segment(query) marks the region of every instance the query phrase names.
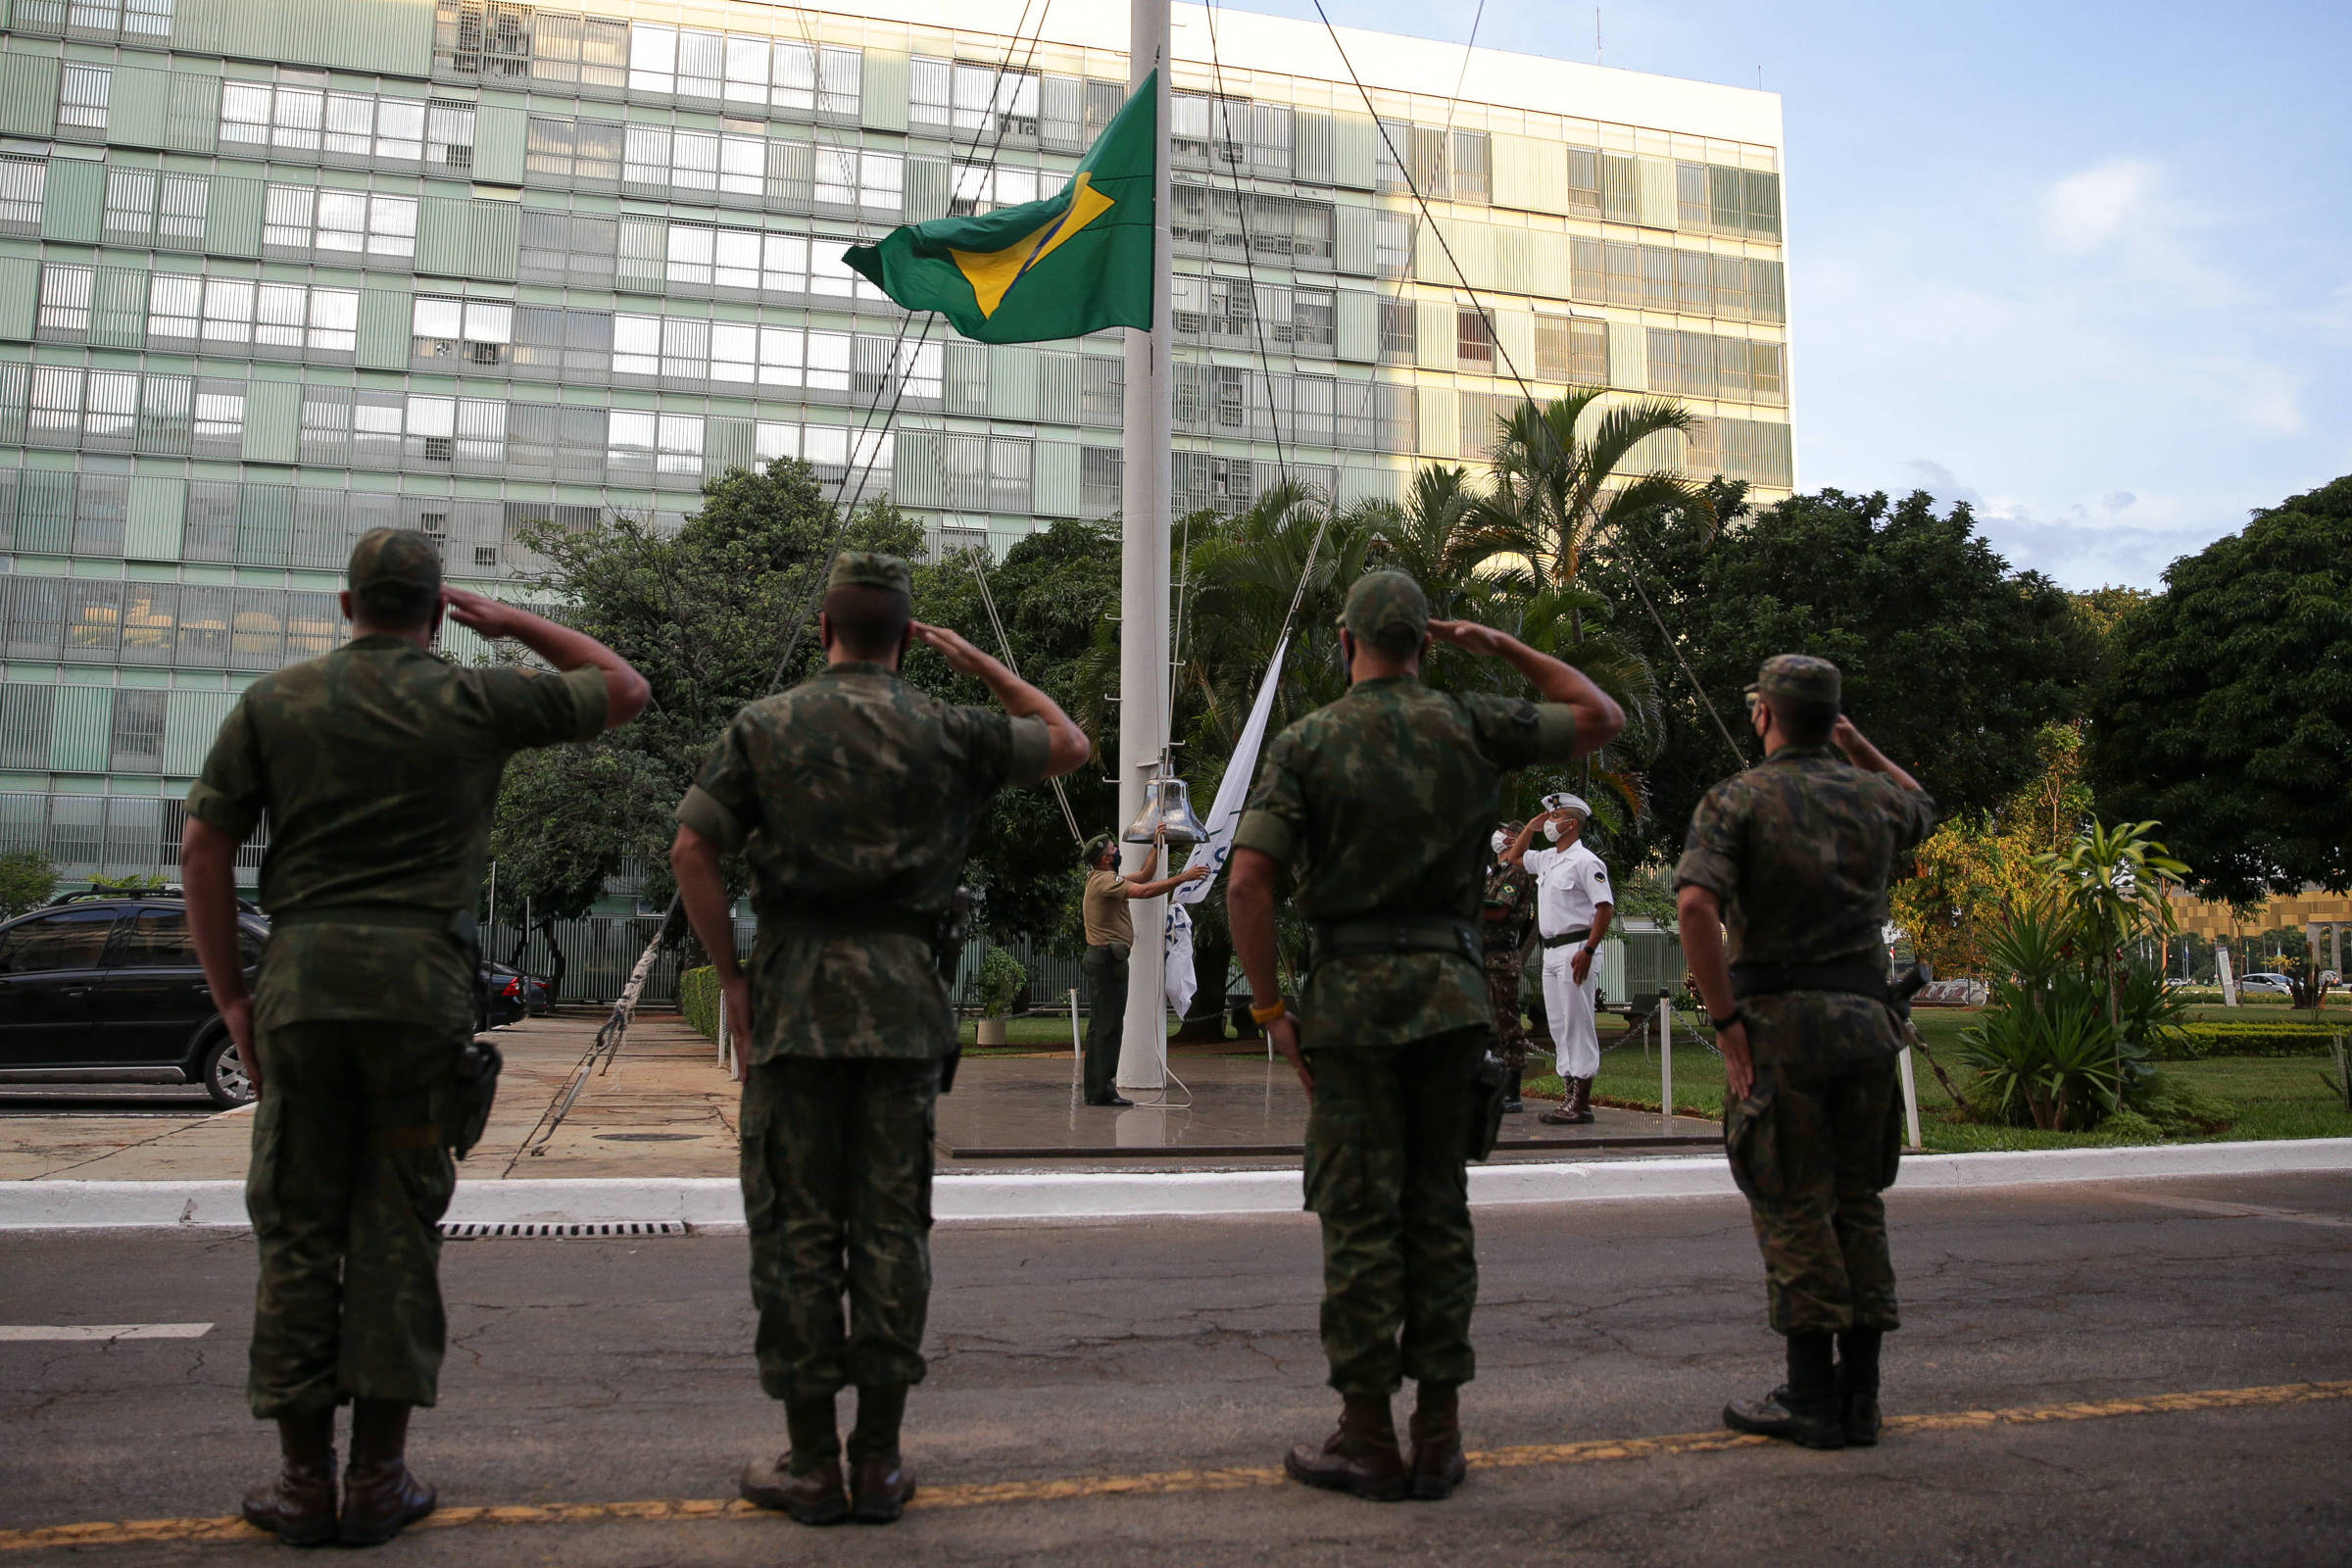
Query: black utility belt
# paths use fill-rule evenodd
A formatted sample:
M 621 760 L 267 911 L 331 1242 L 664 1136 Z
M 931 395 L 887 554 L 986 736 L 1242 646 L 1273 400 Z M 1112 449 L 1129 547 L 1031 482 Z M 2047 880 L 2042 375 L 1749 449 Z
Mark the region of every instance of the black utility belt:
M 1585 943 L 1594 940 L 1592 932 L 1583 931 L 1564 933 L 1552 936 L 1544 936 L 1540 939 L 1543 947 L 1547 950 L 1557 949 L 1575 943 Z
M 1885 967 L 1871 962 L 1783 963 L 1736 962 L 1731 967 L 1734 995 L 1737 1000 L 1804 991 L 1832 992 L 1863 996 L 1891 1006 L 1890 985 Z
M 269 913 L 272 929 L 309 925 L 334 924 L 424 930 L 441 933 L 464 945 L 474 945 L 478 938 L 478 921 L 471 910 L 442 911 L 393 905 L 340 905 L 321 906 L 302 906 Z
M 1452 954 L 1483 969 L 1485 947 L 1474 921 L 1450 916 L 1406 914 L 1363 917 L 1342 921 L 1311 923 L 1309 971 L 1333 959 L 1381 954 L 1431 952 Z
M 1129 960 L 1132 950 L 1132 942 L 1114 942 L 1089 945 L 1089 955 L 1101 954 L 1106 956 L 1106 961 L 1124 962 Z
M 945 922 L 942 916 L 888 906 L 846 905 L 819 910 L 804 908 L 757 909 L 761 927 L 772 926 L 780 930 L 806 930 L 831 936 L 881 934 L 908 937 L 938 947 Z

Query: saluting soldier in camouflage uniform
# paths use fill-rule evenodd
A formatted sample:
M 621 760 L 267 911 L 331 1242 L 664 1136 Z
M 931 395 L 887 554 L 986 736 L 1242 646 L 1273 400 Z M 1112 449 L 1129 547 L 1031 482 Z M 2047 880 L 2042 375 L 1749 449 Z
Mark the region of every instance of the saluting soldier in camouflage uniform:
M 502 769 L 514 751 L 585 739 L 639 712 L 648 687 L 632 667 L 593 639 L 513 607 L 443 586 L 434 548 L 417 532 L 372 529 L 353 549 L 342 606 L 355 637 L 337 652 L 262 676 L 229 711 L 190 796 L 181 861 L 192 932 L 214 997 L 259 1090 L 246 1195 L 261 1265 L 247 1390 L 254 1415 L 278 1422 L 283 1473 L 245 1499 L 245 1518 L 294 1544 L 383 1542 L 433 1507 L 434 1495 L 404 1464 L 409 1410 L 435 1403 L 445 1326 L 437 1283 L 438 1222 L 452 1196 L 453 1064 L 471 1035 L 476 960 L 473 913 Z M 246 995 L 235 926 L 234 862 L 238 848 L 266 814 L 271 828 L 258 894 L 273 924 L 253 996 Z M 427 652 L 444 611 L 486 638 L 513 637 L 564 672 L 454 666 Z M 334 1409 L 354 1404 L 346 1490 L 338 1517 L 334 1478 Z
M 1421 588 L 1401 572 L 1375 571 L 1351 586 L 1340 627 L 1352 684 L 1345 696 L 1293 724 L 1271 743 L 1236 838 L 1228 900 L 1235 944 L 1255 997 L 1277 998 L 1274 883 L 1285 869 L 1314 944 L 1297 1018 L 1280 1000 L 1253 1010 L 1311 1095 L 1304 1171 L 1305 1204 L 1320 1216 L 1326 1268 L 1320 1338 L 1345 1409 L 1329 1441 L 1291 1449 L 1285 1468 L 1298 1481 L 1376 1498 L 1448 1496 L 1464 1472 L 1456 1393 L 1475 1373 L 1468 1332 L 1476 1295 L 1476 1262 L 1464 1175 L 1477 1066 L 1494 1033 L 1478 930 L 1485 855 L 1503 773 L 1538 762 L 1565 762 L 1611 740 L 1623 724 L 1618 707 L 1579 672 L 1500 632 L 1470 622 L 1430 620 Z M 1470 652 L 1505 659 L 1545 701 L 1433 691 L 1418 676 L 1432 635 Z M 1404 1376 L 1419 1382 L 1410 1464 L 1398 1448 L 1390 1402 Z
M 895 1521 L 915 1490 L 898 1442 L 908 1388 L 923 1377 L 935 1102 L 957 1033 L 935 955 L 974 832 L 998 789 L 1070 772 L 1089 755 L 1089 741 L 1049 698 L 953 632 L 911 621 L 908 566 L 894 557 L 845 552 L 833 567 L 818 627 L 827 666 L 792 690 L 756 702 L 737 714 L 678 808 L 672 861 L 688 913 L 718 973 L 730 1019 L 748 1020 L 749 1046 L 739 1135 L 761 1388 L 785 1405 L 790 1451 L 746 1469 L 742 1494 L 807 1524 Z M 913 636 L 988 686 L 1007 711 L 944 704 L 907 685 L 897 668 Z M 745 855 L 759 928 L 748 978 L 738 967 L 719 854 Z M 845 1384 L 859 1391 L 846 1495 L 834 1400 Z
M 1521 1088 L 1529 1041 L 1520 1000 L 1528 952 L 1535 942 L 1535 883 L 1524 867 L 1499 858 L 1520 832 L 1519 822 L 1503 822 L 1490 842 L 1494 857 L 1488 867 L 1481 908 L 1481 926 L 1488 990 L 1499 1044 L 1511 1076 L 1505 1113 L 1522 1112 Z
M 1760 1400 L 1735 1400 L 1724 1412 L 1728 1426 L 1823 1448 L 1875 1444 L 1880 1429 L 1879 1361 L 1882 1335 L 1899 1326 L 1882 1193 L 1894 1180 L 1901 1137 L 1895 1067 L 1901 1029 L 1890 1003 L 1884 934 L 1892 871 L 1934 826 L 1935 804 L 1906 771 L 1888 760 L 1839 712 L 1840 673 L 1828 661 L 1786 654 L 1767 661 L 1749 694 L 1750 718 L 1767 760 L 1712 789 L 1695 811 L 1675 875 L 1685 952 L 1715 1027 L 1727 1069 L 1726 1144 L 1735 1176 L 1747 1198 L 1766 1267 L 1769 1326 L 1787 1337 L 1788 1383 Z M 1733 961 L 1727 965 L 1721 926 L 1728 919 Z

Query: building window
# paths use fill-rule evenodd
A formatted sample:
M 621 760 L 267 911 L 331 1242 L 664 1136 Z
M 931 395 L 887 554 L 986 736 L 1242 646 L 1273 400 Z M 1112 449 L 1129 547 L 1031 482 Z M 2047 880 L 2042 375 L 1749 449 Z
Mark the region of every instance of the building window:
M 41 271 L 37 332 L 44 337 L 85 337 L 89 329 L 94 271 L 92 267 L 44 265 Z
M 1482 310 L 1457 309 L 1456 358 L 1460 368 L 1493 373 L 1495 362 L 1495 346 L 1491 322 Z
M 1041 178 L 1054 178 L 1050 172 L 1016 167 L 994 169 L 983 166 L 958 163 L 955 167 L 950 216 L 974 216 L 1004 207 L 1028 204 L 1040 198 Z
M 956 139 L 994 144 L 1006 139 L 1033 139 L 1038 135 L 1040 89 L 1036 74 L 917 56 L 910 63 L 909 123 L 916 129 L 948 134 Z
M 267 191 L 264 237 L 265 247 L 407 259 L 415 255 L 418 199 L 335 189 L 272 185 Z
M 494 366 L 510 362 L 514 341 L 514 306 L 504 302 L 465 300 L 438 296 L 418 296 L 413 305 L 413 355 L 416 359 L 446 362 L 454 366 Z
M 26 234 L 38 234 L 45 190 L 46 160 L 11 156 L 0 158 L 0 228 Z
M 429 169 L 469 172 L 473 164 L 477 111 L 471 105 L 436 101 L 429 106 L 426 119 L 425 161 Z
M 1482 131 L 1456 130 L 1452 139 L 1451 196 L 1458 201 L 1485 203 L 1491 201 L 1491 155 L 1489 134 Z
M 1571 216 L 1598 218 L 1602 210 L 1597 151 L 1572 147 L 1566 150 L 1567 166 L 1567 205 Z
M 609 417 L 608 465 L 613 477 L 697 476 L 702 472 L 703 416 L 614 410 Z
M 1414 364 L 1417 348 L 1417 314 L 1414 300 L 1399 298 L 1382 298 L 1380 303 L 1381 343 L 1380 358 L 1383 363 Z

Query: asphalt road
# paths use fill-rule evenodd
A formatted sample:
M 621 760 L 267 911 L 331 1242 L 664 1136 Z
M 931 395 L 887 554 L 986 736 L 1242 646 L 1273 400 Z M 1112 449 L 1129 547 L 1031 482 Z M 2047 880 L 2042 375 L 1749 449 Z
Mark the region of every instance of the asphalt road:
M 383 1560 L 455 1563 L 1014 1562 L 1045 1553 L 1076 1563 L 1775 1562 L 2342 1564 L 2352 1555 L 2352 1503 L 2343 1481 L 2352 1398 L 2260 1404 L 1901 1432 L 1875 1449 L 1820 1454 L 1770 1446 L 1593 1459 L 1589 1452 L 1477 1472 L 1451 1502 L 1379 1505 L 1239 1478 L 1236 1491 L 1182 1480 L 1150 1496 L 1084 1485 L 1057 1494 L 919 1510 L 894 1530 L 807 1531 L 775 1517 L 492 1524 L 411 1533 Z M 1243 1222 L 946 1228 L 936 1238 L 931 1378 L 911 1401 L 908 1456 L 934 1490 L 1274 1465 L 1287 1443 L 1320 1437 L 1332 1411 L 1314 1337 L 1316 1233 L 1302 1215 Z M 2352 1379 L 2352 1177 L 2330 1175 L 1893 1196 L 1908 1325 L 1886 1353 L 1889 1412 L 1953 1412 Z M 781 1446 L 781 1422 L 754 1382 L 741 1238 L 694 1237 L 628 1246 L 566 1242 L 452 1243 L 445 1256 L 453 1340 L 441 1409 L 418 1416 L 415 1458 L 450 1506 L 727 1497 L 743 1458 Z M 0 1345 L 0 1532 L 92 1520 L 223 1516 L 271 1460 L 270 1431 L 243 1415 L 241 1379 L 253 1262 L 244 1237 L 0 1237 L 0 1325 L 211 1321 L 203 1339 Z M 1470 1443 L 1480 1449 L 1707 1432 L 1726 1397 L 1777 1382 L 1778 1343 L 1762 1329 L 1758 1267 L 1741 1206 L 1712 1200 L 1482 1211 L 1481 1377 L 1463 1398 Z M 101 1563 L 286 1561 L 272 1544 L 234 1542 L 82 1545 L 73 1555 Z

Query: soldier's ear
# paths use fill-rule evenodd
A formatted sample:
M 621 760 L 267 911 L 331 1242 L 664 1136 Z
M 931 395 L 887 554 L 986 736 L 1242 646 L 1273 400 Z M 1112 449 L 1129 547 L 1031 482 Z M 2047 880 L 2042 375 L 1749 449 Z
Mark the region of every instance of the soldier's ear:
M 818 617 L 818 635 L 821 648 L 828 652 L 832 649 L 835 638 L 835 633 L 829 613 L 820 610 Z

